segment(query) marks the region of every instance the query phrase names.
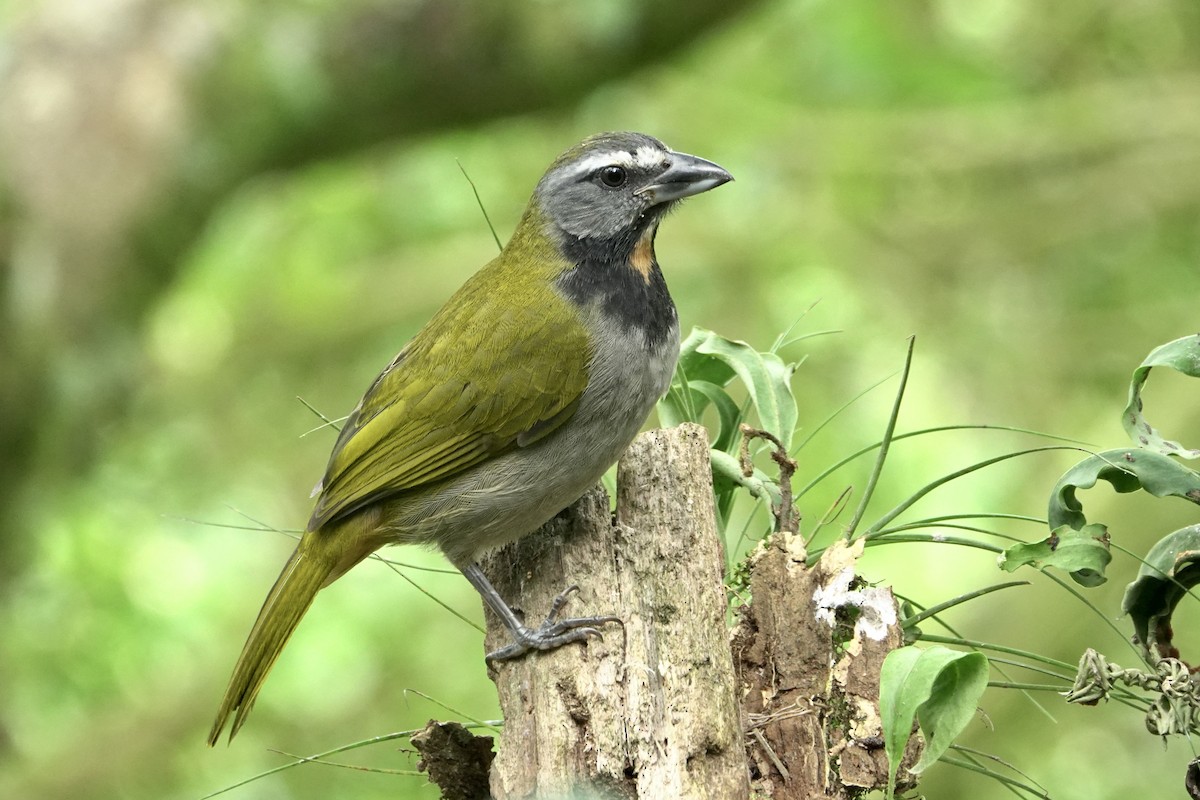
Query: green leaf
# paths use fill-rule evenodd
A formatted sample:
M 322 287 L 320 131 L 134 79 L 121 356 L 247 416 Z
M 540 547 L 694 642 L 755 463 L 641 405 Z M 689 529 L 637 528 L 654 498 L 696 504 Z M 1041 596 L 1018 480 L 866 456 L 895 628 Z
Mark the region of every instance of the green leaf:
M 1070 573 L 1073 580 L 1089 588 L 1106 582 L 1104 571 L 1111 559 L 1109 536 L 1106 526 L 1091 523 L 1076 531 L 1067 524 L 1057 527 L 1047 539 L 1038 542 L 1022 543 L 1009 547 L 1000 558 L 999 567 L 1006 572 L 1013 572 L 1022 566 L 1043 567 L 1055 567 Z
M 979 698 L 988 684 L 988 661 L 982 653 L 965 653 L 938 646 L 923 648 L 901 647 L 888 654 L 881 669 L 880 690 L 880 710 L 885 748 L 889 761 L 888 798 L 894 797 L 895 777 L 912 732 L 913 720 L 917 719 L 926 741 L 924 753 L 911 771 L 918 774 L 941 757 L 974 716 Z
M 1076 490 L 1092 488 L 1100 479 L 1109 482 L 1118 493 L 1126 493 L 1141 489 L 1157 497 L 1178 496 L 1200 505 L 1200 474 L 1170 457 L 1145 449 L 1110 450 L 1093 456 L 1077 464 L 1060 478 L 1051 496 L 1048 512 L 1048 524 L 1054 530 L 1066 524 L 1077 530 L 1088 523 L 1082 511 L 1082 505 L 1076 497 Z
M 713 332 L 696 326 L 681 344 L 678 368 L 683 370 L 689 380 L 704 380 L 719 386 L 726 386 L 735 376 L 734 370 L 722 360 L 699 351 L 700 346 L 712 338 L 723 338 Z
M 734 370 L 719 359 L 697 352 L 697 347 L 709 338 L 715 336 L 711 331 L 696 327 L 681 344 L 680 352 L 672 382 L 667 394 L 657 405 L 660 424 L 664 427 L 673 427 L 683 422 L 701 423 L 701 417 L 710 401 L 706 393 L 692 388 L 692 383 L 724 387 L 735 377 Z
M 1143 402 L 1141 396 L 1142 389 L 1153 367 L 1168 366 L 1190 377 L 1200 377 L 1200 334 L 1181 338 L 1163 345 L 1152 351 L 1134 372 L 1130 388 L 1129 401 L 1122 418 L 1123 427 L 1134 443 L 1163 455 L 1175 455 L 1188 459 L 1200 458 L 1200 449 L 1185 448 L 1180 443 L 1163 438 L 1159 432 L 1149 424 L 1142 413 Z
M 780 440 L 786 447 L 790 447 L 797 420 L 797 409 L 790 382 L 794 369 L 773 352 L 761 353 L 745 342 L 730 340 L 711 333 L 707 338 L 697 344 L 695 350 L 696 356 L 707 355 L 720 362 L 733 371 L 748 389 L 761 426 Z M 705 379 L 689 371 L 689 380 Z M 707 372 L 721 374 L 717 368 L 709 368 Z M 724 384 L 710 379 L 710 383 Z
M 1122 605 L 1123 612 L 1130 615 L 1137 641 L 1148 654 L 1152 642 L 1163 656 L 1171 644 L 1171 617 L 1176 606 L 1192 587 L 1200 583 L 1200 525 L 1193 525 L 1176 531 L 1159 540 L 1148 552 L 1136 579 L 1127 586 Z
M 710 404 L 716 404 L 723 429 L 716 438 L 718 448 L 732 453 L 738 439 L 736 428 L 742 415 L 730 413 L 737 407 L 724 389 L 736 376 L 746 386 L 761 427 L 776 436 L 786 447 L 790 447 L 797 420 L 797 409 L 790 382 L 796 365 L 786 363 L 774 352 L 760 352 L 744 342 L 727 339 L 713 332 L 696 327 L 682 343 L 674 381 L 667 396 L 659 405 L 660 421 L 669 427 L 682 421 L 697 421 Z
M 687 381 L 686 376 L 680 375 L 678 380 L 659 403 L 657 407 L 660 425 L 669 428 L 687 422 L 703 423 L 701 418 L 705 409 L 711 404 L 716 408 L 718 417 L 718 428 L 713 439 L 713 448 L 731 453 L 736 449 L 740 432 L 741 412 L 737 404 L 724 388 L 704 380 Z
M 719 427 L 712 448 L 731 453 L 736 449 L 740 433 L 741 411 L 735 401 L 723 388 L 707 381 L 694 380 L 689 383 L 689 387 L 693 392 L 701 395 L 717 409 Z
M 695 422 L 685 399 L 685 389 L 673 384 L 666 395 L 656 404 L 656 409 L 660 426 L 664 428 L 673 428 L 685 422 Z
M 989 674 L 989 662 L 982 653 L 957 653 L 951 651 L 955 658 L 940 669 L 929 692 L 929 699 L 918 707 L 917 714 L 920 728 L 926 737 L 925 750 L 912 771 L 918 775 L 940 758 L 976 715 L 979 700 L 987 686 Z

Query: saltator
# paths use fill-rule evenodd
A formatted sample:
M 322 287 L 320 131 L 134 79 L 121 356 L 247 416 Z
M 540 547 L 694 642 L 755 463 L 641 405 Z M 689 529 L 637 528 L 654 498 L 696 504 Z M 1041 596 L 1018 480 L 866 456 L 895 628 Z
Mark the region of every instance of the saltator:
M 239 658 L 208 738 L 214 745 L 232 714 L 231 739 L 242 726 L 267 674 L 317 593 L 386 543 L 423 544 L 439 548 L 476 589 L 511 632 L 512 643 L 488 656 L 507 659 L 585 639 L 614 617 L 557 618 L 565 592 L 540 627 L 527 627 L 493 588 L 476 563 L 480 553 L 530 533 L 583 494 L 622 454 L 668 386 L 680 348 L 677 314 L 655 254 L 654 241 L 661 219 L 682 199 L 731 181 L 730 173 L 710 161 L 671 150 L 659 140 L 641 133 L 619 132 L 592 136 L 558 156 L 541 178 L 512 237 L 498 256 L 472 276 L 380 373 L 346 421 L 333 448 L 307 528 L 265 600 Z

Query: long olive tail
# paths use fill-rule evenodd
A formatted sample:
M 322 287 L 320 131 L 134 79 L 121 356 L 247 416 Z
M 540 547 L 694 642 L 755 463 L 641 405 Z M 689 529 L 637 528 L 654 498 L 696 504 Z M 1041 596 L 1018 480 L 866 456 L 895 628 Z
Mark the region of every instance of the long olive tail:
M 334 572 L 338 560 L 333 553 L 317 545 L 318 538 L 307 533 L 284 568 L 267 597 L 241 653 L 208 738 L 208 745 L 216 744 L 231 714 L 233 718 L 229 736 L 231 741 L 246 720 L 262 684 L 277 658 L 318 592 Z

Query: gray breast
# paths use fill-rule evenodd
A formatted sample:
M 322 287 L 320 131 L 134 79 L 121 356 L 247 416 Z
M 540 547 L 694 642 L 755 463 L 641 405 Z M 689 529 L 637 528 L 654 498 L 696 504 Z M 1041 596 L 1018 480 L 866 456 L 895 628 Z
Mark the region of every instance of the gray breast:
M 439 546 L 456 565 L 474 560 L 479 553 L 527 534 L 582 495 L 618 459 L 641 428 L 654 405 L 668 387 L 679 352 L 678 328 L 673 312 L 668 334 L 651 345 L 642 333 L 609 319 L 599 303 L 585 308 L 596 345 L 589 367 L 589 383 L 572 418 L 555 432 L 533 444 L 497 458 L 399 506 L 388 524 L 397 542 L 422 542 Z

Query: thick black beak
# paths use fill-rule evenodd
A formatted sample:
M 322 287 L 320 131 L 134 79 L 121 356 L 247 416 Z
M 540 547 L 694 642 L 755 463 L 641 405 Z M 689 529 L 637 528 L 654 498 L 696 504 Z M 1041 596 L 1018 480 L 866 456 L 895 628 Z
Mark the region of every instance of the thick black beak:
M 733 180 L 732 175 L 722 167 L 710 161 L 688 154 L 672 152 L 670 156 L 670 163 L 666 170 L 655 178 L 652 183 L 636 191 L 637 195 L 646 198 L 652 206 L 680 199 L 707 191 Z

